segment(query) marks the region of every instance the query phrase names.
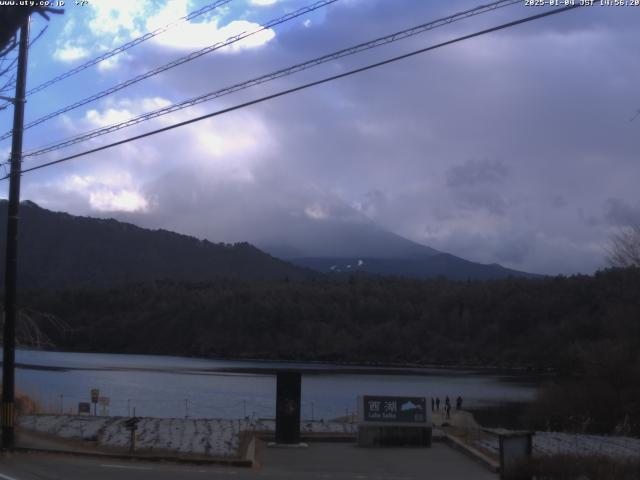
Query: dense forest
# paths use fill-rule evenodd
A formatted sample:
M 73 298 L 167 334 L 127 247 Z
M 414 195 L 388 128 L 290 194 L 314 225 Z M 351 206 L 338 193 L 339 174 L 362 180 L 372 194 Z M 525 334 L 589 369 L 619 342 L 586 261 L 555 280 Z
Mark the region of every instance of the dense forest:
M 637 347 L 640 336 L 640 269 L 602 271 L 594 275 L 532 279 L 511 279 L 481 282 L 453 282 L 445 280 L 417 280 L 383 277 L 350 276 L 340 280 L 319 279 L 304 281 L 262 281 L 220 280 L 204 283 L 159 282 L 130 285 L 122 288 L 23 292 L 19 303 L 29 311 L 51 314 L 69 327 L 52 329 L 43 316 L 40 327 L 59 349 L 83 351 L 155 353 L 216 357 L 285 359 L 393 363 L 493 365 L 573 370 L 575 357 L 601 347 L 620 349 Z
M 32 202 L 26 201 L 21 204 L 21 223 L 19 231 L 19 286 L 23 288 L 104 288 L 136 282 L 147 282 L 165 278 L 183 281 L 207 281 L 222 277 L 249 279 L 309 278 L 314 273 L 272 257 L 246 242 L 233 244 L 215 243 L 164 230 L 150 230 L 114 220 L 74 216 L 41 208 Z M 0 251 L 4 252 L 6 239 L 6 222 L 0 222 Z M 6 218 L 7 202 L 0 199 L 0 218 Z M 0 272 L 4 269 L 4 255 L 0 255 Z M 0 285 L 5 281 L 0 275 Z
M 635 423 L 640 417 L 640 268 L 606 270 L 589 276 L 524 279 L 520 278 L 480 282 L 461 282 L 358 276 L 328 279 L 264 281 L 222 280 L 204 283 L 156 282 L 119 288 L 58 291 L 23 291 L 20 300 L 25 319 L 38 326 L 57 348 L 64 350 L 189 355 L 207 357 L 250 358 L 343 362 L 502 366 L 556 371 L 562 382 L 546 391 L 536 411 L 530 412 L 530 421 L 590 431 L 609 431 L 625 422 L 630 430 L 640 428 Z M 596 408 L 605 411 L 594 421 Z

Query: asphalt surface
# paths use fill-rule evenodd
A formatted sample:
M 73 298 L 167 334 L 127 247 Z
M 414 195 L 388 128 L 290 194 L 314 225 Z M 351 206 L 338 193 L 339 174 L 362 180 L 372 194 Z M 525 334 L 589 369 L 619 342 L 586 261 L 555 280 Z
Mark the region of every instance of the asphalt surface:
M 152 462 L 108 459 L 59 454 L 25 453 L 5 453 L 0 455 L 0 480 L 127 480 L 132 479 L 149 480 L 227 478 L 242 480 L 281 479 L 390 480 L 439 479 L 446 480 L 497 480 L 497 476 L 462 454 L 441 443 L 435 443 L 432 448 L 402 448 L 377 449 L 359 448 L 353 444 L 319 444 L 312 444 L 306 449 L 267 448 L 263 444 L 258 450 L 259 465 L 253 468 L 175 464 L 167 462 Z

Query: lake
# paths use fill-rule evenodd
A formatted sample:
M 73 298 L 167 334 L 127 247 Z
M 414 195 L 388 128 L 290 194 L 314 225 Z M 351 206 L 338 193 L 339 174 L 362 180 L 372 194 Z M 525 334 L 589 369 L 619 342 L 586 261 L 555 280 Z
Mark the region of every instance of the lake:
M 383 368 L 342 366 L 325 364 L 214 360 L 163 356 L 54 352 L 17 350 L 16 389 L 33 397 L 46 411 L 76 413 L 79 402 L 90 402 L 90 389 L 100 389 L 100 396 L 109 397 L 109 406 L 97 406 L 98 414 L 125 416 L 238 418 L 249 416 L 272 418 L 275 413 L 275 369 L 297 369 L 303 372 L 302 387 L 302 419 L 329 419 L 355 413 L 357 395 L 370 394 L 439 397 L 443 401 L 447 394 L 453 401 L 459 394 L 464 400 L 464 408 L 479 409 L 505 404 L 526 403 L 534 397 L 538 383 L 525 374 L 482 369 L 440 368 Z

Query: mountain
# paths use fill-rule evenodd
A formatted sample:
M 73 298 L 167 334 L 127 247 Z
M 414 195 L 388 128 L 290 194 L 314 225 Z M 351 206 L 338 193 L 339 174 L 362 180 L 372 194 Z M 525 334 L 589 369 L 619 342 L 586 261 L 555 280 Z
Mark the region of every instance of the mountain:
M 20 205 L 18 286 L 26 288 L 103 287 L 126 283 L 164 279 L 194 281 L 205 281 L 223 277 L 246 279 L 294 279 L 311 277 L 312 272 L 272 257 L 247 243 L 219 244 L 163 230 L 150 230 L 114 220 L 82 217 L 47 210 L 28 200 Z M 0 269 L 4 272 L 6 236 L 6 219 L 8 202 L 3 200 L 0 204 Z
M 288 261 L 299 266 L 308 268 L 324 273 L 348 273 L 359 272 L 373 274 L 403 276 L 417 278 L 432 278 L 443 276 L 453 280 L 485 280 L 511 277 L 536 277 L 537 275 L 506 268 L 498 264 L 483 264 L 469 261 L 412 241 L 384 229 L 367 219 L 351 212 L 346 218 L 314 220 L 302 217 L 292 218 L 288 221 L 286 230 L 282 231 L 279 237 L 257 242 L 260 248 L 274 256 Z
M 339 274 L 363 273 L 398 276 L 427 279 L 442 276 L 452 280 L 464 281 L 469 279 L 478 280 L 490 280 L 511 277 L 539 277 L 537 275 L 506 268 L 498 264 L 482 264 L 466 260 L 447 253 L 438 253 L 427 257 L 419 258 L 381 258 L 359 257 L 342 258 L 320 257 L 306 257 L 289 259 L 294 264 L 321 272 Z
M 356 257 L 361 256 L 379 258 L 423 258 L 438 254 L 437 250 L 412 241 L 384 229 L 367 219 L 363 220 L 359 218 L 345 220 L 341 219 L 330 219 L 314 220 L 306 218 L 291 218 L 287 223 L 287 230 L 278 238 L 258 241 L 257 245 L 263 250 L 274 256 L 288 260 L 303 257 Z

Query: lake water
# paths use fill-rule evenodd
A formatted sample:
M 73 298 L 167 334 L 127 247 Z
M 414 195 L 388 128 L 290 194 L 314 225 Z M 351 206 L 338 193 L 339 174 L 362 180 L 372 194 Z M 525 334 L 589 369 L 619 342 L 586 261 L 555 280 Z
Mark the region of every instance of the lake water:
M 98 388 L 101 396 L 109 397 L 109 407 L 98 407 L 98 413 L 113 415 L 134 415 L 143 416 L 240 418 L 246 416 L 272 418 L 275 413 L 275 377 L 272 372 L 277 368 L 299 369 L 303 372 L 302 387 L 302 419 L 329 419 L 355 412 L 357 396 L 362 394 L 433 396 L 443 400 L 447 395 L 453 400 L 459 395 L 463 397 L 465 408 L 480 408 L 499 404 L 531 401 L 538 386 L 525 375 L 485 370 L 438 368 L 393 369 L 316 364 L 213 360 L 163 356 L 52 352 L 19 350 L 16 355 L 16 388 L 37 400 L 44 409 L 53 412 L 77 413 L 78 402 L 90 402 L 90 389 Z

